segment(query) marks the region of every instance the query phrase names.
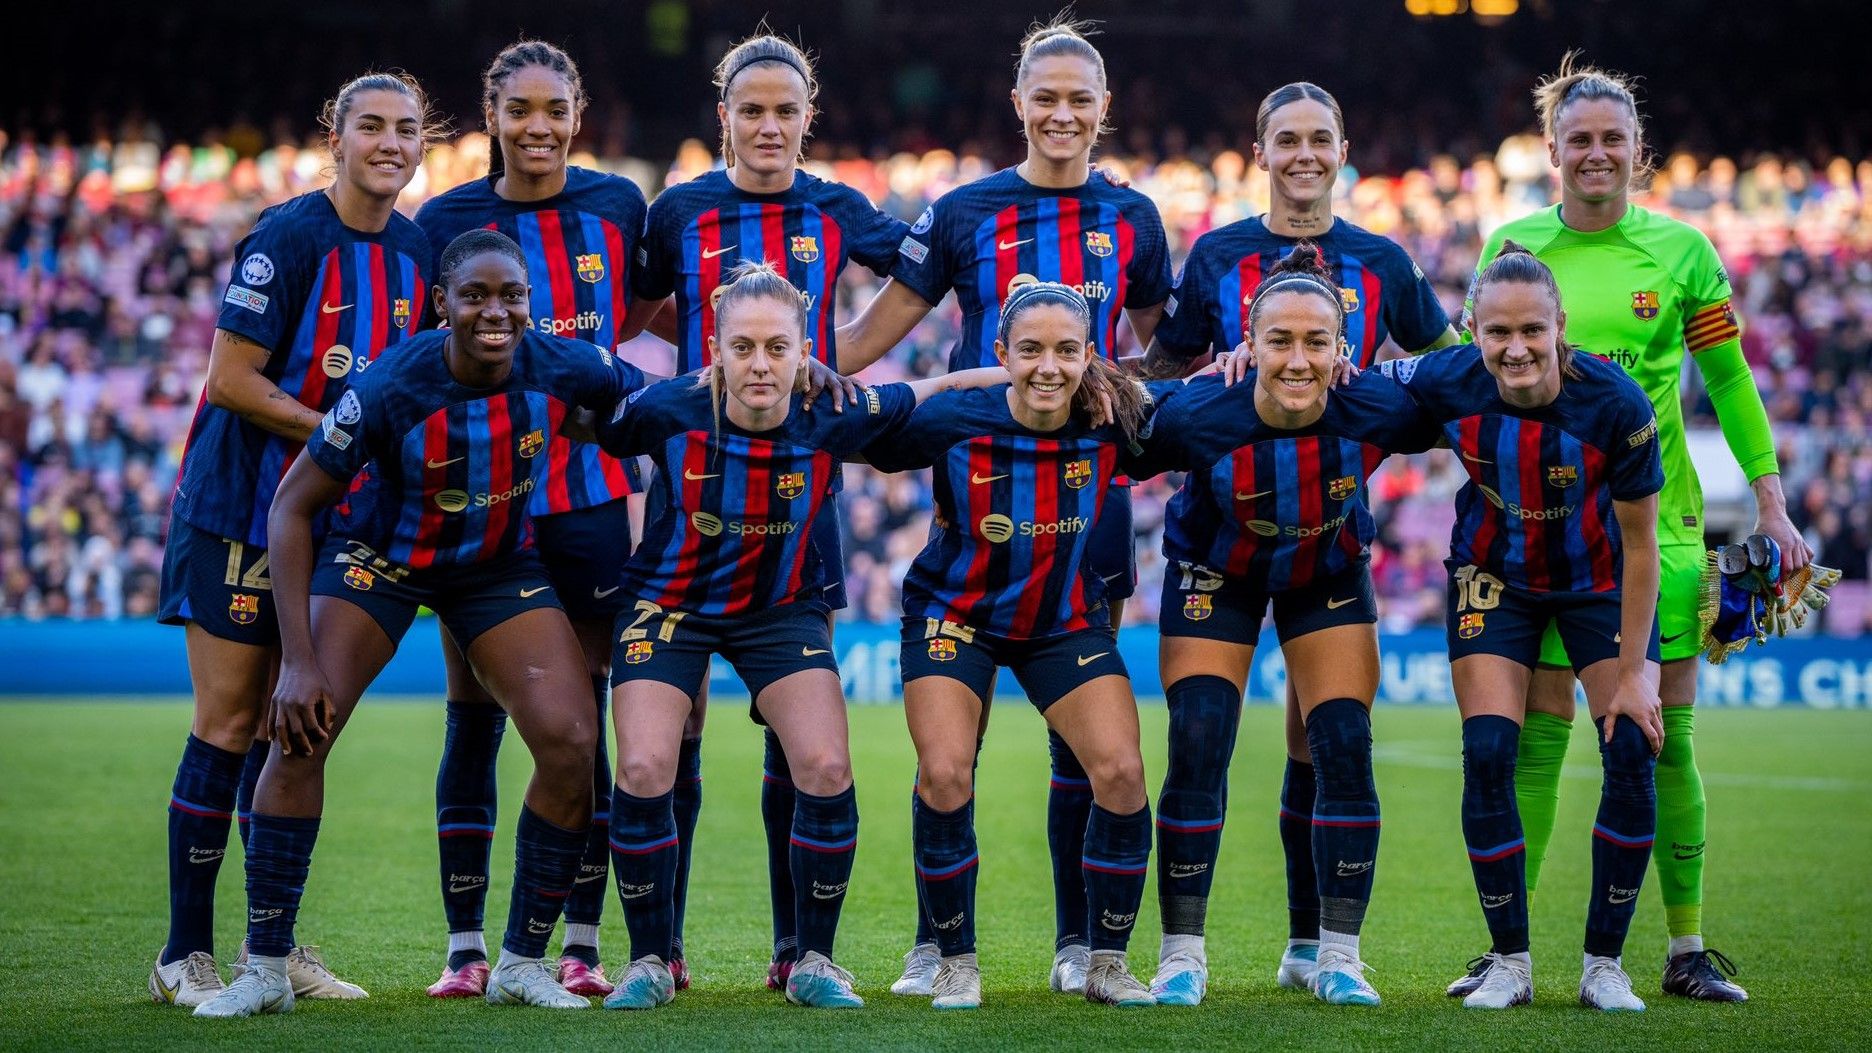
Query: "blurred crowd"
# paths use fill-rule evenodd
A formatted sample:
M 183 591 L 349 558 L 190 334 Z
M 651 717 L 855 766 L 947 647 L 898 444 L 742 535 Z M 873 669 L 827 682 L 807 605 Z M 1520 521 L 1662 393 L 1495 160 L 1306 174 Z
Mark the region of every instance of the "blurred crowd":
M 52 145 L 0 143 L 0 617 L 151 617 L 177 462 L 198 397 L 231 249 L 261 208 L 324 184 L 326 159 L 318 148 L 225 137 L 209 145 L 164 147 L 134 132 L 115 140 Z M 1640 202 L 1696 224 L 1713 238 L 1734 282 L 1746 350 L 1774 422 L 1791 514 L 1823 562 L 1846 573 L 1821 630 L 1851 636 L 1872 628 L 1867 582 L 1872 532 L 1872 161 L 1683 155 L 1664 156 Z M 1437 156 L 1400 174 L 1361 174 L 1358 150 L 1338 181 L 1339 215 L 1402 242 L 1437 285 L 1453 318 L 1486 232 L 1553 199 L 1555 191 L 1543 144 L 1524 134 L 1476 156 Z M 1462 473 L 1445 452 L 1389 460 L 1372 485 L 1381 534 L 1373 562 L 1386 629 L 1441 624 L 1448 534 Z M 850 470 L 842 500 L 851 618 L 889 622 L 897 615 L 897 583 L 925 538 L 931 501 L 925 477 Z M 1203 231 L 1265 210 L 1266 179 L 1241 152 L 1192 148 L 1188 153 L 1115 155 L 1100 160 L 1158 203 L 1177 261 Z M 882 207 L 910 221 L 937 195 L 994 169 L 989 159 L 937 150 L 864 159 L 818 141 L 808 168 L 861 189 Z M 1141 484 L 1134 493 L 1141 579 L 1127 622 L 1154 622 L 1162 564 L 1157 537 L 1174 478 Z M 949 301 L 865 377 L 884 381 L 941 369 L 960 318 Z M 410 213 L 426 198 L 486 171 L 488 140 L 472 133 L 434 150 L 399 205 Z M 629 175 L 650 194 L 715 164 L 710 147 L 690 141 L 666 164 L 576 156 L 573 162 Z M 881 282 L 858 266 L 846 270 L 840 315 L 861 307 Z M 1686 416 L 1696 430 L 1716 423 L 1693 368 L 1684 381 Z M 648 336 L 625 350 L 647 367 L 668 366 L 668 349 Z M 1710 522 L 1748 529 L 1751 505 L 1711 507 Z

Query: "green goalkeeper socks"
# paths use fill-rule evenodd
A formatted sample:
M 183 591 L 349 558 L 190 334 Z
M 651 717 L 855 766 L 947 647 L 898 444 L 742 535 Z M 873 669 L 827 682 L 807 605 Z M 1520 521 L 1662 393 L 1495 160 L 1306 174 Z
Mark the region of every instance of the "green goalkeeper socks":
M 1515 780 L 1517 802 L 1526 845 L 1526 888 L 1531 899 L 1537 885 L 1540 869 L 1555 827 L 1559 796 L 1559 785 L 1572 731 L 1572 722 L 1546 712 L 1530 711 L 1526 715 L 1520 738 Z
M 1662 711 L 1664 743 L 1656 764 L 1657 826 L 1653 854 L 1669 930 L 1673 938 L 1700 934 L 1707 810 L 1702 779 L 1696 765 L 1692 739 L 1695 712 L 1692 706 L 1666 706 Z

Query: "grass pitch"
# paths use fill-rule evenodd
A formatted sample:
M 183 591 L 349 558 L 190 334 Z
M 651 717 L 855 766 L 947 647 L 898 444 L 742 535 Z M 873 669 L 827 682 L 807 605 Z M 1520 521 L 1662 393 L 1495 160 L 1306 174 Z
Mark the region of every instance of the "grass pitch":
M 1025 706 L 1001 704 L 982 759 L 978 807 L 984 1008 L 975 1013 L 935 1014 L 924 1000 L 889 995 L 912 925 L 907 796 L 914 759 L 897 709 L 855 708 L 851 715 L 863 832 L 838 950 L 870 1005 L 845 1013 L 798 1010 L 762 988 L 770 925 L 758 807 L 761 738 L 728 699 L 717 706 L 704 749 L 705 791 L 686 939 L 697 984 L 671 1007 L 647 1014 L 547 1012 L 424 997 L 445 956 L 431 809 L 442 707 L 371 700 L 360 710 L 332 764 L 328 810 L 298 930 L 342 974 L 371 990 L 365 1003 L 304 1002 L 289 1016 L 210 1023 L 149 1002 L 144 981 L 166 930 L 165 802 L 189 716 L 185 702 L 0 702 L 0 1048 L 502 1048 L 530 1044 L 638 1049 L 1005 1048 L 1621 1049 L 1870 1049 L 1872 862 L 1872 716 L 1859 712 L 1711 711 L 1699 716 L 1698 749 L 1711 803 L 1707 935 L 1739 962 L 1754 1001 L 1741 1007 L 1689 1004 L 1657 993 L 1665 930 L 1656 892 L 1646 889 L 1626 960 L 1649 1013 L 1602 1017 L 1575 1002 L 1598 763 L 1585 729 L 1575 735 L 1557 838 L 1534 909 L 1535 1006 L 1502 1014 L 1466 1013 L 1440 990 L 1487 941 L 1459 836 L 1459 723 L 1453 708 L 1380 707 L 1374 723 L 1386 825 L 1365 951 L 1382 1008 L 1330 1008 L 1276 987 L 1272 977 L 1285 934 L 1283 870 L 1273 818 L 1281 765 L 1279 710 L 1248 709 L 1231 778 L 1234 806 L 1209 919 L 1210 997 L 1202 1008 L 1115 1011 L 1046 992 L 1053 918 L 1044 833 L 1045 755 L 1041 721 Z M 512 823 L 529 765 L 517 739 L 503 751 L 502 815 L 489 913 L 491 945 L 505 919 Z M 245 906 L 237 844 L 222 871 L 217 935 L 224 963 L 236 950 Z M 1135 971 L 1148 979 L 1158 948 L 1153 877 L 1132 949 Z M 1165 710 L 1144 708 L 1146 763 L 1154 785 L 1163 771 Z M 606 907 L 605 953 L 616 971 L 627 944 L 615 899 Z

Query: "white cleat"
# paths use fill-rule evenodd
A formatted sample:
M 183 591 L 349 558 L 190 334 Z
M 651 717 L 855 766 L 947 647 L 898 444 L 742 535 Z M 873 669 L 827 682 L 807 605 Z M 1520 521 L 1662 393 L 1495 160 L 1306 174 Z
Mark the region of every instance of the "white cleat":
M 1579 991 L 1579 999 L 1583 1005 L 1606 1012 L 1644 1012 L 1647 1005 L 1634 994 L 1629 977 L 1623 970 L 1619 958 L 1587 956 Z
M 802 1006 L 821 1008 L 858 1008 L 864 1005 L 863 999 L 854 992 L 855 980 L 852 974 L 817 951 L 809 951 L 802 955 L 789 976 L 785 993 L 789 1003 Z
M 929 996 L 933 994 L 941 957 L 938 947 L 933 943 L 916 943 L 904 957 L 905 966 L 902 974 L 889 988 L 893 994 L 909 996 Z
M 355 1000 L 368 998 L 367 992 L 359 986 L 336 977 L 321 959 L 316 946 L 300 946 L 292 949 L 286 957 L 286 972 L 296 999 L 316 999 Z M 232 977 L 238 979 L 248 968 L 247 944 L 243 941 L 241 948 L 231 967 Z
M 203 1018 L 232 1018 L 291 1012 L 296 1000 L 283 965 L 276 968 L 264 963 L 253 964 L 215 997 L 195 1008 L 192 1015 Z
M 1166 935 L 1163 940 L 1158 967 L 1149 988 L 1158 1005 L 1194 1006 L 1200 1004 L 1206 993 L 1208 975 L 1204 942 L 1202 936 Z
M 1069 994 L 1082 994 L 1086 992 L 1090 953 L 1088 946 L 1083 944 L 1069 944 L 1057 951 L 1049 975 L 1049 987 L 1053 992 Z
M 503 949 L 498 962 L 488 976 L 486 1002 L 495 1005 L 525 1005 L 556 1009 L 590 1009 L 589 1000 L 567 990 L 557 979 L 555 968 L 543 958 L 512 957 Z
M 1306 991 L 1311 991 L 1314 974 L 1317 970 L 1319 947 L 1317 941 L 1290 941 L 1283 953 L 1277 972 L 1277 984 L 1282 988 Z
M 937 1010 L 976 1009 L 981 1005 L 981 978 L 977 955 L 972 952 L 941 958 L 935 978 L 932 1005 Z
M 1089 959 L 1085 977 L 1084 997 L 1090 1002 L 1121 1007 L 1140 1007 L 1158 1004 L 1150 990 L 1130 973 L 1125 952 L 1113 950 L 1088 951 Z
M 218 965 L 208 952 L 197 951 L 166 965 L 162 964 L 160 953 L 148 981 L 149 993 L 157 1004 L 170 1004 L 192 1008 L 211 1000 L 227 988 L 218 973 Z
M 1526 954 L 1504 955 L 1491 952 L 1485 955 L 1485 966 L 1479 985 L 1462 1000 L 1465 1008 L 1498 1010 L 1529 1004 L 1532 999 L 1531 961 Z

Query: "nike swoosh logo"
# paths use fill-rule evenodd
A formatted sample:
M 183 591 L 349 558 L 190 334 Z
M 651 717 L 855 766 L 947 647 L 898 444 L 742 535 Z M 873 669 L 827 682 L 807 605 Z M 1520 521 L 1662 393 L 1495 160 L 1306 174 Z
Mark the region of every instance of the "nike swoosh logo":
M 159 972 L 155 976 L 156 985 L 164 1001 L 173 1004 L 175 998 L 180 990 L 181 984 L 179 980 L 172 986 L 164 982 Z
M 1250 501 L 1255 500 L 1273 493 L 1273 490 L 1263 491 L 1250 494 L 1244 494 L 1238 491 L 1234 495 L 1236 501 Z
M 715 258 L 734 249 L 738 245 L 731 245 L 723 248 L 713 250 L 703 249 L 701 253 L 702 258 L 706 260 Z
M 1083 667 L 1100 658 L 1104 657 L 1111 652 L 1100 652 L 1090 656 L 1082 656 L 1077 658 L 1077 666 Z
M 1636 894 L 1621 896 L 1608 896 L 1608 903 L 1614 905 L 1622 904 L 1630 902 L 1636 898 Z
M 601 872 L 594 874 L 575 877 L 575 884 L 582 884 L 601 879 L 605 877 L 605 873 Z
M 448 888 L 450 894 L 458 894 L 484 887 L 480 884 L 472 883 L 463 885 L 459 885 L 451 883 Z
M 615 586 L 608 588 L 602 588 L 594 587 L 593 592 L 594 598 L 603 599 L 616 592 L 622 586 Z
M 984 476 L 972 473 L 970 477 L 971 484 L 976 485 L 982 485 L 1003 479 L 1008 478 L 1008 473 Z
M 1660 644 L 1667 644 L 1673 642 L 1678 639 L 1687 634 L 1688 630 L 1684 630 L 1676 634 L 1661 637 Z
M 1033 238 L 1025 239 L 1011 242 L 1003 241 L 998 242 L 998 248 L 1002 251 L 1007 251 L 1032 242 L 1036 239 Z
M 1615 632 L 1614 641 L 1615 644 L 1622 644 L 1622 632 Z
M 1461 451 L 1462 458 L 1473 463 L 1484 464 L 1492 464 L 1494 461 L 1482 458 L 1472 455 L 1466 451 Z
M 704 474 L 697 474 L 685 468 L 684 475 L 685 480 L 692 481 L 701 481 L 720 477 L 720 473 Z
M 1355 601 L 1356 597 L 1352 598 L 1339 599 L 1326 601 L 1326 608 L 1330 610 L 1335 610 Z
M 521 589 L 518 594 L 523 598 L 529 598 L 550 588 L 550 585 L 536 587 L 529 589 Z
M 844 894 L 844 889 L 828 894 L 821 892 L 815 889 L 813 893 L 814 898 L 822 900 L 829 900 L 838 898 Z
M 652 889 L 646 889 L 642 891 L 633 893 L 627 892 L 620 892 L 621 899 L 629 899 L 641 898 L 651 893 Z
M 830 653 L 828 649 L 815 649 L 806 647 L 802 647 L 802 655 L 808 657 L 822 655 Z
M 348 309 L 353 306 L 352 304 L 334 305 L 321 302 L 321 313 L 328 314 L 338 313 Z
M 457 463 L 465 459 L 465 455 L 463 456 L 441 461 L 430 460 L 426 460 L 425 464 L 428 469 L 440 469 L 452 464 Z

